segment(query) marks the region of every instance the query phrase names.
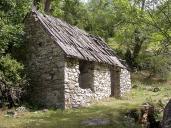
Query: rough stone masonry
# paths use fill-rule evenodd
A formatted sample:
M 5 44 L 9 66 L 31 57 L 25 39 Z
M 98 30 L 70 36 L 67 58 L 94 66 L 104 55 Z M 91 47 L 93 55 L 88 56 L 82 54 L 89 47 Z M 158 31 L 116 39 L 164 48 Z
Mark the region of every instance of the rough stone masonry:
M 26 51 L 25 55 L 26 55 L 25 63 L 30 81 L 31 87 L 30 85 L 29 96 L 30 102 L 43 106 L 61 108 L 75 108 L 88 105 L 96 101 L 102 100 L 112 96 L 118 97 L 123 95 L 130 90 L 131 86 L 130 72 L 125 68 L 121 68 L 117 66 L 111 65 L 104 63 L 100 63 L 92 61 L 83 60 L 76 58 L 72 57 L 68 58 L 64 51 L 58 45 L 53 39 L 52 35 L 48 35 L 47 31 L 37 19 L 34 15 L 30 15 L 25 22 Z

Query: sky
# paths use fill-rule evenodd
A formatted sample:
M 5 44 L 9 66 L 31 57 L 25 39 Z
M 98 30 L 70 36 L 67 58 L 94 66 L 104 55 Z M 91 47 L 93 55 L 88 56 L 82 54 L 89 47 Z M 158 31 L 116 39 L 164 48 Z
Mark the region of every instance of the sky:
M 88 0 L 80 0 L 83 2 L 88 2 Z

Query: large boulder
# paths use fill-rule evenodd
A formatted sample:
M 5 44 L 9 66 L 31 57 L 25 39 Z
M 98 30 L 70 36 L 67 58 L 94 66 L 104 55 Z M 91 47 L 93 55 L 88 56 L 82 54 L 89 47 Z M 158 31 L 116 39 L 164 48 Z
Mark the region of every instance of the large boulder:
M 171 128 L 171 99 L 170 99 L 164 110 L 163 119 L 162 124 L 162 128 Z

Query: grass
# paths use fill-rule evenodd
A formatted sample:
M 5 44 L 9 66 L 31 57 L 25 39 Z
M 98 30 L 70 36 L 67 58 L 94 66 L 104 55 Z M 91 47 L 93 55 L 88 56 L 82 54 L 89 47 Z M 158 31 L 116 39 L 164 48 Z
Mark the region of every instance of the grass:
M 37 111 L 27 112 L 21 113 L 18 118 L 3 116 L 7 112 L 5 111 L 1 111 L 0 116 L 0 128 L 104 128 L 134 128 L 137 126 L 131 125 L 130 121 L 125 119 L 124 117 L 124 113 L 130 109 L 137 108 L 139 108 L 140 105 L 145 102 L 151 102 L 155 104 L 155 106 L 159 107 L 161 103 L 159 102 L 160 100 L 165 104 L 167 100 L 171 97 L 171 86 L 169 86 L 169 83 L 162 83 L 151 85 L 146 84 L 146 85 L 143 84 L 139 82 L 134 82 L 134 87 L 136 84 L 137 88 L 132 89 L 132 91 L 121 99 L 116 99 L 112 98 L 105 100 L 107 101 L 95 103 L 89 107 L 77 109 L 73 109 L 62 111 L 64 110 L 49 110 L 46 112 L 41 111 Z M 98 117 L 106 118 L 110 119 L 112 122 L 112 124 L 105 126 L 88 127 L 81 125 L 81 121 L 91 118 L 100 118 Z M 157 92 L 155 92 L 151 91 L 156 87 L 157 87 L 161 90 Z M 159 118 L 159 120 L 162 116 L 160 112 Z

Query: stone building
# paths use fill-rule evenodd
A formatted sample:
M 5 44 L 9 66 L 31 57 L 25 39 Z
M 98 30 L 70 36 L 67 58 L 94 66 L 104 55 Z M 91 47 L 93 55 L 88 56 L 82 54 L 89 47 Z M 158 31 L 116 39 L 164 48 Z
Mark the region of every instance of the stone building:
M 131 86 L 130 73 L 124 65 L 120 61 L 116 55 L 110 47 L 99 37 L 89 34 L 82 30 L 76 27 L 74 27 L 59 19 L 48 15 L 43 14 L 33 9 L 26 17 L 24 21 L 25 22 L 26 54 L 26 66 L 28 70 L 28 74 L 30 78 L 31 85 L 30 98 L 32 102 L 37 104 L 42 105 L 49 107 L 57 107 L 70 108 L 82 106 L 85 106 L 93 102 L 97 101 L 113 96 L 117 97 L 122 95 L 126 92 L 130 90 Z

